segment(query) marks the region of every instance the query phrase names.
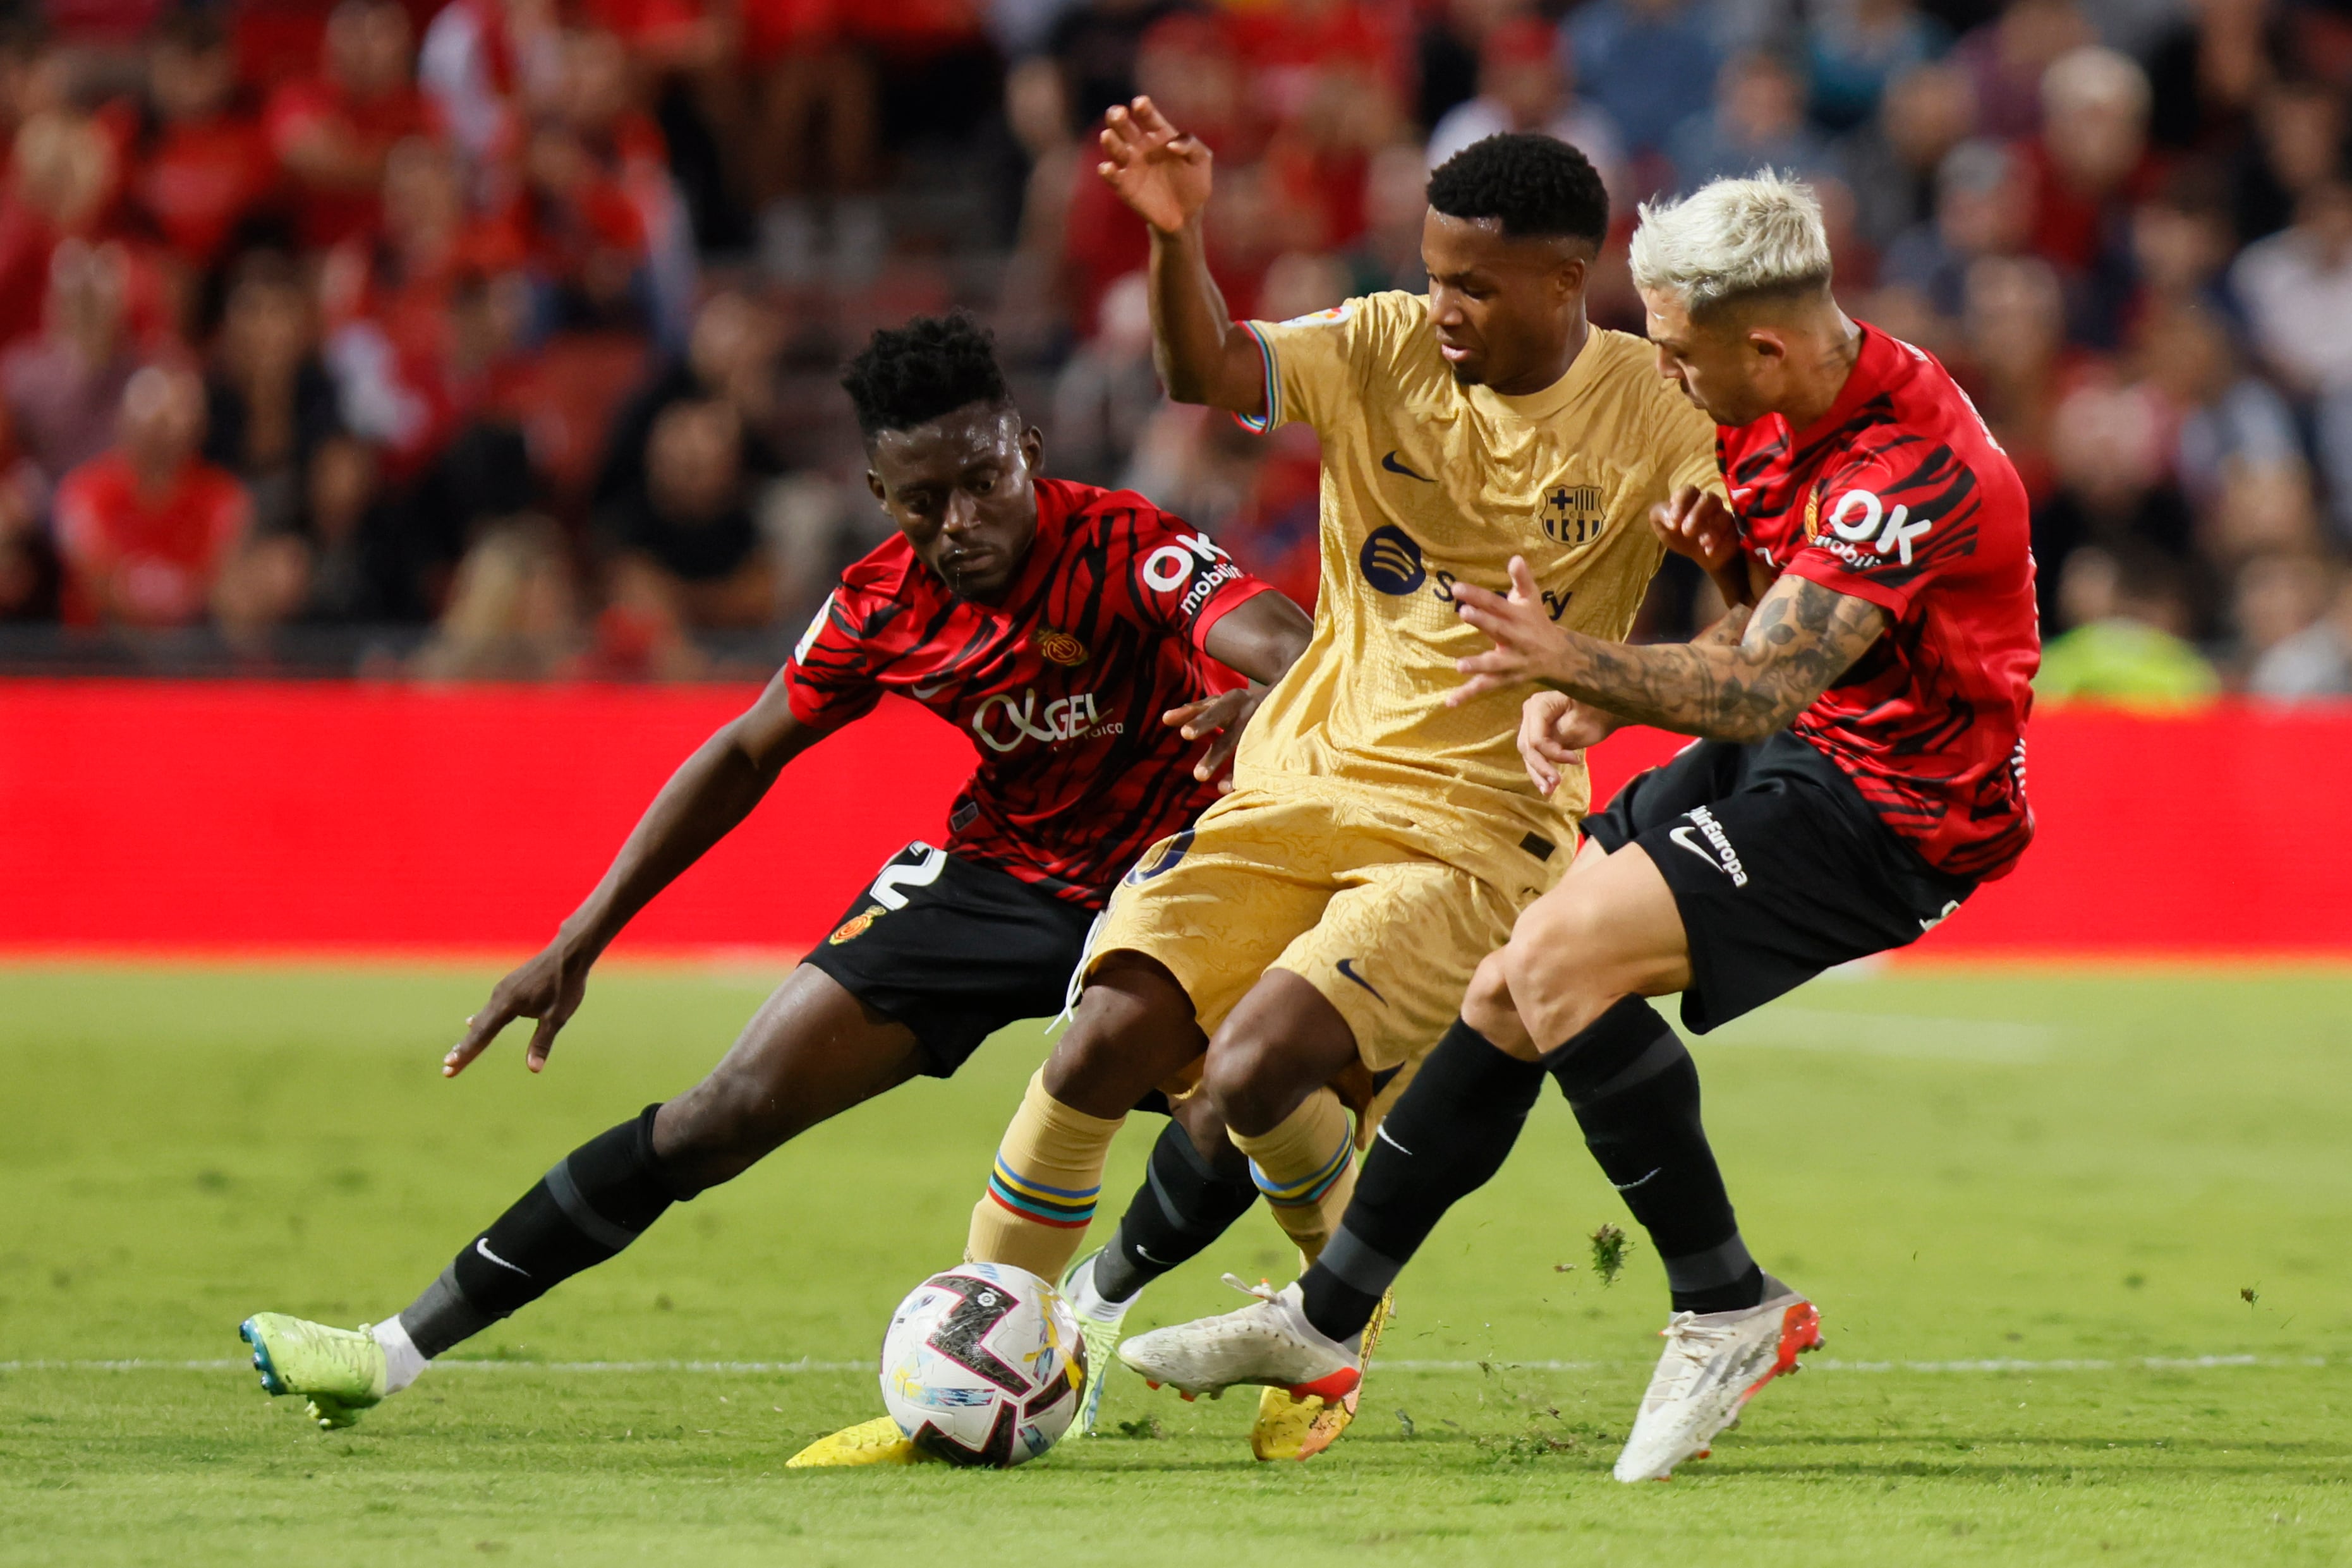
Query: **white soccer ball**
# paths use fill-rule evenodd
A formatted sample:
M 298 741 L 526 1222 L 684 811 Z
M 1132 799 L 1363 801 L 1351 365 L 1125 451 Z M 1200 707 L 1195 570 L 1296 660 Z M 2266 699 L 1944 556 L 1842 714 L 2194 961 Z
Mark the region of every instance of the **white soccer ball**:
M 879 1382 L 887 1411 L 908 1438 L 928 1452 L 959 1465 L 1011 1468 L 1043 1454 L 1064 1434 L 1076 1413 L 1087 1372 L 1084 1340 L 1068 1303 L 1049 1281 L 1009 1265 L 973 1262 L 933 1276 L 914 1290 L 896 1309 L 882 1345 Z

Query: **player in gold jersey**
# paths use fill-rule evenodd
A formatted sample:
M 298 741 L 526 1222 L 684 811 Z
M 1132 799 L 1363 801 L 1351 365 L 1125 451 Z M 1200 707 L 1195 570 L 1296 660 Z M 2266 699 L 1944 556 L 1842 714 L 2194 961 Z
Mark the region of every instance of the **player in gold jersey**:
M 1601 182 L 1580 152 L 1547 136 L 1498 136 L 1467 149 L 1433 174 L 1423 242 L 1430 291 L 1376 295 L 1288 323 L 1234 322 L 1206 267 L 1202 216 L 1211 191 L 1211 152 L 1141 99 L 1108 117 L 1102 174 L 1150 225 L 1155 354 L 1171 396 L 1228 410 L 1255 430 L 1303 420 L 1322 437 L 1321 582 L 1313 641 L 1246 724 L 1228 793 L 1190 829 L 1159 843 L 1122 881 L 1091 942 L 1073 1019 L 1009 1127 L 969 1234 L 967 1257 L 1061 1274 L 1091 1218 L 1108 1145 L 1128 1109 L 1154 1088 L 1208 1096 L 1281 1224 L 1311 1260 L 1332 1233 L 1353 1186 L 1353 1150 L 1456 1012 L 1472 973 L 1573 858 L 1588 786 L 1574 764 L 1548 795 L 1532 786 L 1515 747 L 1523 691 L 1499 691 L 1455 707 L 1456 662 L 1488 646 L 1454 611 L 1455 583 L 1506 588 L 1513 557 L 1528 559 L 1553 622 L 1599 638 L 1622 639 L 1662 555 L 1647 514 L 1681 486 L 1717 488 L 1713 425 L 1656 377 L 1645 342 L 1588 325 L 1584 289 L 1609 219 Z M 1088 1337 L 1097 1396 L 1121 1316 L 1146 1281 L 1206 1246 L 1240 1212 L 1217 1187 L 1208 1155 L 1171 1133 L 1114 1242 L 1062 1276 Z M 1353 1406 L 1268 1389 L 1252 1444 L 1260 1458 L 1307 1456 L 1335 1437 Z
M 1232 321 L 1206 264 L 1202 215 L 1211 190 L 1211 152 L 1142 99 L 1109 116 L 1103 175 L 1150 226 L 1154 349 L 1171 396 L 1227 410 L 1255 429 L 1307 422 L 1322 439 L 1320 593 L 1311 644 L 1246 725 L 1228 794 L 1193 827 L 1149 852 L 1120 886 L 1094 939 L 1076 1015 L 1009 1132 L 970 1234 L 970 1255 L 1054 1273 L 1077 1238 L 1042 1220 L 1021 1193 L 1092 1190 L 1118 1115 L 1155 1082 L 1207 1094 L 1286 1228 L 1311 1257 L 1328 1238 L 1353 1185 L 1349 1124 L 1334 1082 L 1374 1122 L 1453 1017 L 1476 965 L 1571 860 L 1589 794 L 1580 767 L 1547 796 L 1533 788 L 1515 747 L 1521 691 L 1448 707 L 1458 660 L 1486 646 L 1453 610 L 1454 583 L 1504 587 L 1513 556 L 1526 557 L 1554 621 L 1599 638 L 1624 636 L 1662 554 L 1647 514 L 1681 486 L 1717 487 L 1712 423 L 1657 379 L 1647 343 L 1588 324 L 1584 291 L 1607 222 L 1606 194 L 1585 157 L 1547 136 L 1498 136 L 1465 151 L 1433 174 L 1423 242 L 1429 292 L 1380 294 L 1284 324 Z M 1130 1238 L 1122 1238 L 1070 1281 L 1080 1312 L 1114 1317 L 1150 1275 L 1187 1254 L 1188 1234 Z M 1261 1421 L 1258 1451 L 1298 1451 Z

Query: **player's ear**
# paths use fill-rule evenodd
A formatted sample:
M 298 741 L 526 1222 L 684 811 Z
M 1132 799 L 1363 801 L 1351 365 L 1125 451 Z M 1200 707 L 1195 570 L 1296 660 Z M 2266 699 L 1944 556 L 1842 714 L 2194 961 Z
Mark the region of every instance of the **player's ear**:
M 1555 270 L 1553 276 L 1556 298 L 1564 303 L 1580 297 L 1587 289 L 1592 259 L 1580 252 L 1569 255 Z
M 1036 426 L 1029 425 L 1023 429 L 1018 444 L 1025 466 L 1033 476 L 1042 475 L 1043 432 Z
M 870 492 L 876 500 L 887 507 L 887 497 L 886 487 L 874 469 L 869 466 L 865 476 Z
M 1756 326 L 1749 329 L 1743 334 L 1749 352 L 1762 359 L 1785 361 L 1790 353 L 1786 338 L 1779 331 L 1768 326 Z

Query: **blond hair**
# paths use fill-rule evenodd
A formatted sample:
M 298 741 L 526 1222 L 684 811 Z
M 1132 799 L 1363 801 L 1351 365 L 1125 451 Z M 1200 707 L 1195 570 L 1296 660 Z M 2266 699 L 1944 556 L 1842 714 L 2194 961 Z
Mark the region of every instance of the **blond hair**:
M 1681 200 L 1642 204 L 1629 256 L 1633 281 L 1642 291 L 1678 295 L 1694 319 L 1746 298 L 1825 291 L 1832 276 L 1831 256 L 1820 203 L 1810 185 L 1768 169 L 1749 177 L 1717 179 Z

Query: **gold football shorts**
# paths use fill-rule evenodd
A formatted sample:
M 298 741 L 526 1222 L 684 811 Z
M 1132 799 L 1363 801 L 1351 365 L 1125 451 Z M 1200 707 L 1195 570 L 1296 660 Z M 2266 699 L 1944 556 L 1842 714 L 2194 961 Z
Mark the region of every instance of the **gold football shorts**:
M 1442 828 L 1423 827 L 1399 806 L 1332 793 L 1239 789 L 1219 800 L 1192 826 L 1153 845 L 1121 881 L 1089 946 L 1087 967 L 1112 951 L 1136 951 L 1162 964 L 1189 993 L 1202 1030 L 1211 1034 L 1270 967 L 1288 970 L 1311 983 L 1346 1019 L 1366 1067 L 1375 1073 L 1404 1064 L 1430 1049 L 1456 1015 L 1476 965 L 1507 942 L 1517 912 L 1558 879 L 1574 849 L 1454 818 Z M 1519 873 L 1507 891 L 1453 862 L 1459 859 Z

